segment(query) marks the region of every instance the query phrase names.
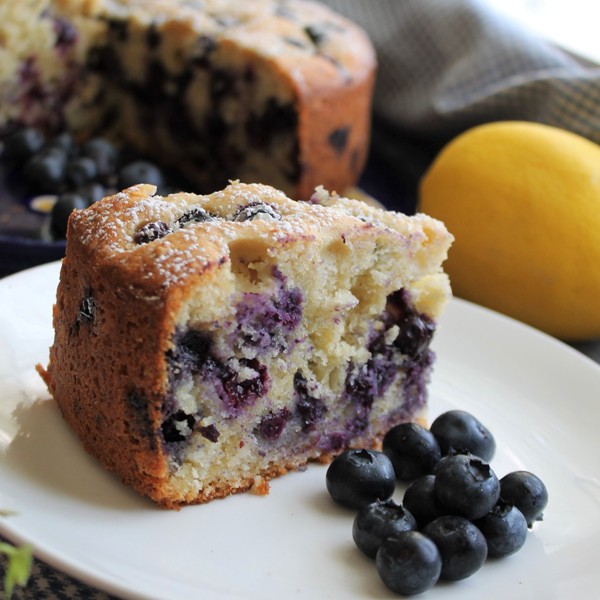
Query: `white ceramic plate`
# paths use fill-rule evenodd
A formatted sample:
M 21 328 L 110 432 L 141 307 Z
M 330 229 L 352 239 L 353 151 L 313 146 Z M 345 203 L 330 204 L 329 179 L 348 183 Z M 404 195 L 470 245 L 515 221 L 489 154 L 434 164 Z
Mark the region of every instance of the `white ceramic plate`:
M 355 549 L 351 536 L 352 513 L 334 506 L 325 489 L 325 467 L 317 465 L 274 481 L 268 497 L 245 494 L 175 512 L 162 511 L 124 487 L 86 455 L 61 418 L 34 369 L 35 362 L 45 363 L 51 338 L 51 309 L 58 277 L 58 264 L 52 263 L 0 281 L 0 508 L 14 510 L 16 515 L 0 518 L 0 532 L 14 542 L 30 542 L 40 558 L 86 582 L 127 599 L 206 599 L 245 598 L 374 599 L 395 597 L 380 583 L 373 564 Z M 600 367 L 574 350 L 525 326 L 465 302 L 453 300 L 434 339 L 438 357 L 431 389 L 431 417 L 453 407 L 465 408 L 480 418 L 495 433 L 498 449 L 492 464 L 499 476 L 516 469 L 532 470 L 544 480 L 551 495 L 544 522 L 536 524 L 523 549 L 511 557 L 486 563 L 481 571 L 463 582 L 436 585 L 425 597 L 436 599 L 598 598 L 600 572 L 593 558 L 600 547 Z

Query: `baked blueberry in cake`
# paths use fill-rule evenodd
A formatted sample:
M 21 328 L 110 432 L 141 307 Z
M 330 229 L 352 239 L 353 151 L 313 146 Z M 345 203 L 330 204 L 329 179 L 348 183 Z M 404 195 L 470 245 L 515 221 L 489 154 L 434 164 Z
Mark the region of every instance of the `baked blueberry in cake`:
M 357 181 L 364 164 L 369 140 L 371 98 L 375 71 L 375 52 L 362 29 L 319 3 L 303 0 L 90 0 L 30 0 L 0 3 L 0 132 L 25 124 L 52 130 L 68 129 L 81 140 L 100 134 L 109 136 L 170 167 L 176 167 L 201 190 L 208 193 L 221 188 L 234 178 L 274 185 L 295 199 L 307 199 L 318 184 L 343 192 Z
M 309 201 L 293 201 L 271 186 L 234 182 L 221 191 L 205 196 L 183 193 L 160 197 L 153 186 L 137 185 L 71 215 L 54 314 L 55 337 L 47 370 L 39 369 L 64 416 L 87 450 L 122 480 L 163 507 L 175 508 L 254 488 L 266 493 L 269 479 L 315 460 L 326 461 L 349 446 L 378 447 L 383 434 L 397 423 L 425 417 L 427 386 L 434 362 L 430 344 L 438 318 L 451 293 L 442 266 L 452 239 L 443 224 L 423 214 L 407 217 L 317 189 Z

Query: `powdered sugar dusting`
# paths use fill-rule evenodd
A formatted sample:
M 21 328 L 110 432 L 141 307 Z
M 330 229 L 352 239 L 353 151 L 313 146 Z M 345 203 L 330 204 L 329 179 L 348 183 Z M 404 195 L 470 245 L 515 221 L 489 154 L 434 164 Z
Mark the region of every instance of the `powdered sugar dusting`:
M 398 244 L 406 248 L 410 256 L 418 254 L 431 238 L 445 231 L 440 223 L 424 215 L 412 217 L 370 206 L 360 201 L 340 197 L 319 187 L 309 202 L 297 202 L 289 199 L 281 192 L 269 186 L 258 184 L 245 184 L 235 181 L 221 191 L 205 196 L 183 193 L 163 197 L 156 195 L 156 188 L 148 185 L 134 186 L 75 214 L 73 218 L 73 232 L 82 245 L 104 257 L 121 254 L 125 262 L 131 252 L 148 267 L 145 278 L 159 277 L 164 284 L 180 283 L 192 274 L 201 272 L 218 262 L 228 261 L 230 242 L 237 239 L 259 239 L 268 247 L 276 247 L 296 241 L 335 236 L 343 237 L 353 230 L 376 238 L 381 235 L 396 237 Z M 239 222 L 234 219 L 241 209 L 252 205 L 264 206 L 278 215 L 276 219 L 251 218 Z M 161 236 L 136 242 L 136 233 L 143 227 L 153 223 L 163 225 Z M 199 208 L 208 219 L 193 219 Z

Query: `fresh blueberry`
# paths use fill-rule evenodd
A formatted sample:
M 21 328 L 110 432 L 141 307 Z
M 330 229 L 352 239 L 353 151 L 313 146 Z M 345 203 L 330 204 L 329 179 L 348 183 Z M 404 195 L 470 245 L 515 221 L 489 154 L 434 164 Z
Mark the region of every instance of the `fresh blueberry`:
M 482 517 L 492 509 L 498 500 L 500 493 L 500 485 L 497 477 L 489 464 L 472 455 L 458 454 L 445 457 L 439 462 L 434 471 L 435 479 L 434 490 L 437 501 L 450 513 L 460 515 L 472 520 Z
M 80 195 L 87 201 L 88 205 L 90 205 L 102 199 L 106 194 L 106 189 L 100 183 L 94 182 L 90 182 L 81 186 L 76 189 L 76 193 Z
M 439 415 L 430 426 L 430 430 L 438 441 L 443 455 L 453 452 L 469 453 L 479 457 L 485 461 L 491 461 L 495 452 L 496 445 L 493 435 L 481 422 L 468 412 L 461 410 L 452 410 Z
M 133 239 L 134 243 L 139 244 L 139 245 L 148 243 L 161 238 L 172 232 L 172 231 L 168 224 L 162 221 L 158 221 L 154 222 L 151 222 L 144 225 L 134 234 Z
M 406 489 L 403 496 L 402 503 L 405 508 L 409 510 L 416 520 L 420 529 L 431 521 L 444 514 L 444 510 L 436 499 L 434 488 L 435 484 L 435 477 L 432 473 L 420 477 L 413 481 Z
M 233 220 L 239 222 L 251 220 L 280 220 L 281 216 L 273 207 L 268 204 L 260 202 L 256 202 L 239 209 L 237 213 L 234 215 Z
M 23 162 L 38 152 L 43 146 L 45 141 L 44 136 L 39 130 L 29 127 L 26 127 L 16 130 L 7 136 L 4 141 L 2 156 L 3 160 L 9 161 L 17 164 Z
M 83 156 L 91 158 L 95 163 L 98 175 L 101 179 L 103 183 L 107 183 L 108 178 L 115 175 L 119 158 L 119 151 L 115 145 L 105 138 L 97 137 L 89 140 L 83 144 L 81 151 Z
M 442 562 L 441 579 L 455 581 L 467 578 L 480 569 L 487 557 L 487 542 L 480 530 L 469 520 L 459 516 L 447 515 L 438 518 L 429 523 L 422 529 L 422 533 L 432 539 L 440 551 Z
M 283 407 L 274 412 L 270 411 L 261 418 L 255 431 L 257 435 L 266 440 L 273 441 L 278 439 L 281 435 L 291 415 L 290 411 L 287 407 Z
M 78 315 L 77 320 L 79 324 L 87 322 L 92 322 L 95 317 L 96 308 L 96 304 L 93 296 L 91 290 L 87 288 L 83 297 L 80 302 Z
M 357 510 L 377 500 L 388 500 L 392 495 L 395 488 L 395 475 L 392 463 L 387 456 L 378 451 L 363 449 L 349 449 L 335 458 L 330 465 L 326 474 L 326 483 L 327 489 L 334 501 L 341 505 Z
M 301 428 L 304 433 L 308 433 L 315 430 L 319 421 L 327 411 L 326 407 L 322 399 L 316 395 L 313 387 L 300 371 L 297 371 L 294 376 L 293 382 L 296 399 L 295 402 L 295 410 L 300 420 Z M 262 328 L 267 331 L 276 327 L 281 328 L 281 320 L 277 317 L 269 320 L 269 327 Z M 261 309 L 265 312 L 263 303 Z M 277 312 L 273 313 L 276 317 Z
M 68 192 L 59 195 L 52 209 L 50 223 L 51 231 L 55 238 L 65 238 L 67 230 L 67 225 L 70 214 L 75 210 L 83 209 L 88 206 L 86 200 L 77 194 Z
M 416 530 L 417 524 L 410 512 L 390 499 L 386 501 L 376 501 L 363 507 L 354 518 L 352 533 L 355 544 L 362 552 L 371 558 L 375 558 L 376 554 L 384 539 L 394 536 L 404 531 Z
M 48 149 L 57 148 L 64 152 L 67 157 L 74 157 L 78 151 L 78 147 L 72 134 L 66 131 L 60 133 L 52 138 L 46 143 L 45 148 Z
M 379 576 L 387 587 L 397 593 L 404 595 L 414 595 L 424 592 L 434 586 L 439 579 L 442 567 L 442 560 L 439 550 L 433 541 L 418 531 L 406 531 L 395 536 L 384 540 L 376 555 L 376 566 Z
M 118 182 L 117 186 L 122 190 L 140 183 L 150 184 L 162 189 L 163 183 L 163 176 L 161 171 L 157 166 L 150 162 L 143 160 L 136 160 L 124 166 L 118 173 Z
M 419 315 L 412 311 L 406 313 L 398 322 L 400 332 L 394 342 L 394 346 L 398 348 L 401 353 L 417 358 L 423 355 L 429 347 L 431 341 L 435 330 L 435 324 L 430 318 L 425 315 Z
M 505 557 L 518 551 L 525 544 L 527 532 L 527 521 L 519 509 L 512 505 L 500 500 L 492 510 L 482 518 L 475 521 L 475 525 L 480 529 L 486 539 L 488 547 L 488 556 L 495 558 Z
M 533 473 L 526 471 L 515 471 L 506 475 L 500 479 L 500 496 L 504 501 L 517 507 L 525 517 L 528 526 L 530 529 L 535 521 L 541 521 L 543 518 L 543 513 L 548 501 L 548 492 L 544 483 Z
M 65 162 L 64 157 L 57 152 L 49 152 L 32 156 L 25 164 L 23 171 L 23 175 L 25 182 L 30 190 L 37 193 L 53 194 L 60 192 L 65 176 Z
M 383 440 L 383 452 L 391 459 L 397 478 L 402 481 L 409 481 L 426 474 L 431 473 L 441 458 L 441 453 L 439 445 L 432 433 L 417 423 L 403 423 L 394 427 L 387 432 Z
M 97 177 L 97 170 L 95 162 L 90 157 L 79 157 L 71 160 L 67 163 L 65 170 L 65 176 L 67 183 L 75 187 L 79 187 L 92 181 Z
M 204 209 L 200 207 L 194 207 L 188 211 L 181 216 L 177 221 L 181 226 L 183 226 L 188 223 L 197 223 L 201 222 L 214 221 L 215 217 L 213 216 Z

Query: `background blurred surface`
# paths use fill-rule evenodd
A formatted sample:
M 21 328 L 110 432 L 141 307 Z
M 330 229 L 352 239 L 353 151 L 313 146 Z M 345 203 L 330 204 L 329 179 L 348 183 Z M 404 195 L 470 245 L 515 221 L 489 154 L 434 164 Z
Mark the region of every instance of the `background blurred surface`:
M 600 38 L 598 34 L 598 29 L 600 21 L 600 3 L 596 0 L 486 0 L 486 2 L 498 10 L 511 16 L 533 30 L 547 37 L 552 41 L 568 50 L 600 63 Z

